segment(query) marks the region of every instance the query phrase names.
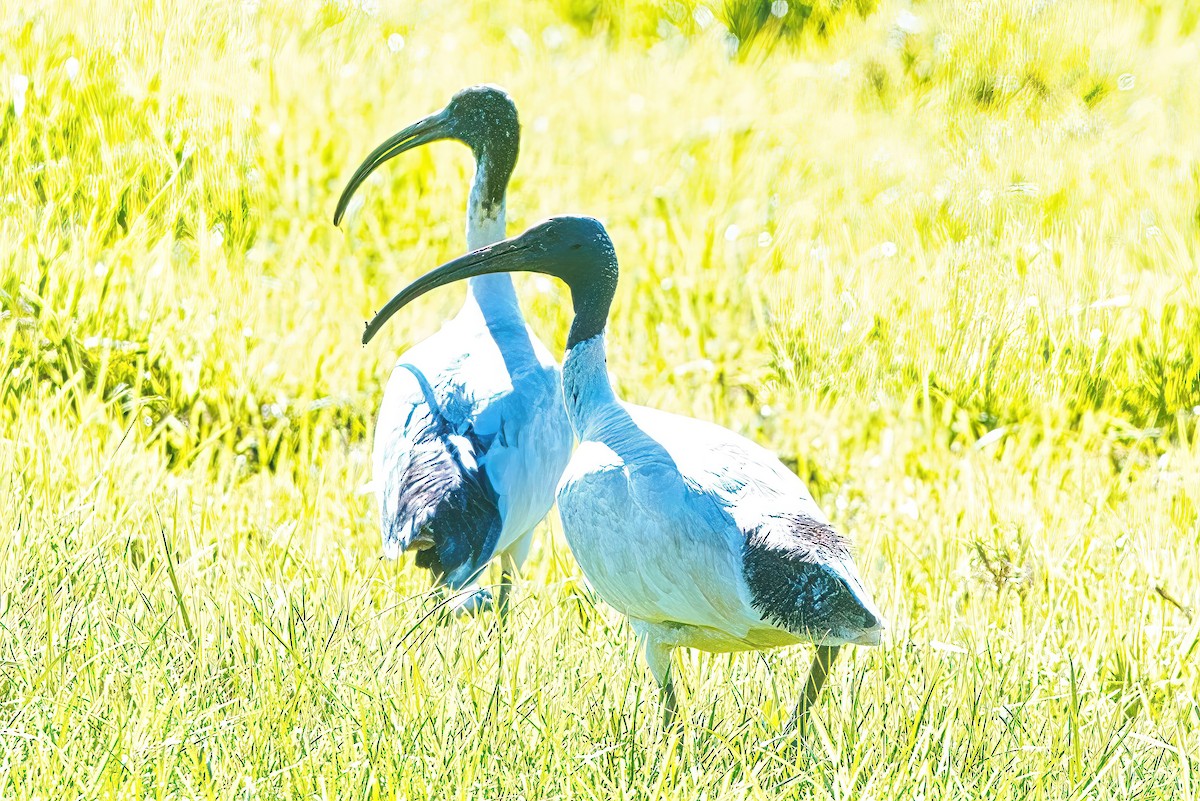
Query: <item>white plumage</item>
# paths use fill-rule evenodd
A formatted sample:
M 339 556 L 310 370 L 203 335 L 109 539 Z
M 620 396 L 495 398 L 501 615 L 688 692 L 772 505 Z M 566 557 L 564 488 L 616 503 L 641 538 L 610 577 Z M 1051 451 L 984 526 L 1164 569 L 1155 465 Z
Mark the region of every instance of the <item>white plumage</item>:
M 597 594 L 625 615 L 645 642 L 647 660 L 659 683 L 669 683 L 669 653 L 678 646 L 717 652 L 765 649 L 811 641 L 828 646 L 879 643 L 883 619 L 862 584 L 845 543 L 834 531 L 803 483 L 771 453 L 735 433 L 714 424 L 616 400 L 604 375 L 604 334 L 572 347 L 563 368 L 568 397 L 577 397 L 573 419 L 580 442 L 558 489 L 559 512 L 573 553 Z M 776 552 L 785 564 L 793 558 L 821 568 L 808 581 L 827 584 L 809 594 L 843 596 L 829 602 L 848 609 L 812 609 L 813 626 L 796 626 L 790 609 L 776 609 L 765 599 L 757 598 L 747 573 L 746 556 L 756 535 L 765 553 Z M 820 537 L 801 537 L 801 531 L 820 531 Z
M 731 431 L 709 423 L 619 402 L 607 375 L 604 330 L 618 275 L 615 253 L 604 229 L 595 219 L 566 217 L 549 220 L 520 236 L 468 254 L 425 275 L 393 298 L 368 326 L 368 336 L 402 306 L 432 288 L 464 278 L 515 270 L 542 272 L 563 279 L 571 288 L 575 311 L 562 370 L 564 402 L 580 444 L 562 478 L 557 497 L 564 530 L 574 555 L 597 594 L 627 616 L 646 644 L 647 662 L 662 687 L 668 720 L 676 710 L 670 672 L 670 651 L 679 646 L 720 652 L 772 648 L 810 640 L 819 646 L 796 716 L 800 719 L 816 697 L 839 647 L 845 644 L 877 645 L 885 625 L 859 576 L 846 539 L 829 524 L 803 483 L 768 451 Z
M 489 327 L 474 292 L 462 310 L 435 334 L 401 354 L 386 387 L 376 425 L 372 461 L 382 517 L 385 521 L 384 554 L 393 559 L 405 550 L 423 547 L 415 518 L 398 510 L 402 482 L 410 490 L 413 484 L 396 479 L 446 453 L 447 443 L 458 453 L 464 473 L 485 472 L 495 495 L 497 516 L 502 525 L 491 555 L 508 557 L 507 566 L 517 568 L 527 555 L 533 530 L 553 505 L 556 482 L 569 458 L 572 440 L 562 409 L 558 364 L 520 320 L 493 319 Z M 473 579 L 483 565 L 469 562 L 448 570 L 444 579 L 450 587 L 461 588 Z M 424 436 L 430 418 L 442 418 L 446 436 Z M 391 521 L 400 521 L 401 528 L 388 532 Z M 463 602 L 486 600 L 485 592 Z
M 376 425 L 373 453 L 374 484 L 379 503 L 385 555 L 394 557 L 407 550 L 417 551 L 417 565 L 430 569 L 439 581 L 460 592 L 455 608 L 468 612 L 491 604 L 491 592 L 477 585 L 479 575 L 495 556 L 503 560 L 500 607 L 503 612 L 512 574 L 528 556 L 533 531 L 554 503 L 554 488 L 569 457 L 573 439 L 562 401 L 559 366 L 525 322 L 509 275 L 488 275 L 471 279 L 464 308 L 433 335 L 402 354 L 387 384 Z M 514 104 L 502 90 L 483 85 L 458 92 L 446 108 L 391 137 L 364 161 L 344 191 L 334 222 L 339 222 L 353 193 L 371 171 L 400 152 L 437 139 L 455 139 L 470 145 L 477 161 L 466 217 L 468 246 L 475 249 L 505 238 L 505 192 L 517 155 L 520 128 Z

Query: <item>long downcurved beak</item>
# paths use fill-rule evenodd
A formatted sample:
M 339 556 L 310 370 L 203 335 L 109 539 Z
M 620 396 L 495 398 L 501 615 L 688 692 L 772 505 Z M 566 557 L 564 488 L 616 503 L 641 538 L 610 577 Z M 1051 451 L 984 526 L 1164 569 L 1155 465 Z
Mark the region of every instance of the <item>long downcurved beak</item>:
M 435 141 L 452 137 L 449 116 L 444 110 L 427 117 L 401 131 L 388 139 L 379 146 L 363 161 L 349 181 L 339 199 L 333 220 L 334 225 L 339 225 L 355 191 L 375 169 L 388 160 L 410 149 Z
M 364 345 L 368 344 L 388 319 L 407 304 L 431 290 L 460 280 L 487 274 L 525 270 L 539 271 L 530 261 L 528 252 L 533 246 L 522 237 L 506 240 L 472 252 L 448 262 L 417 279 L 397 294 L 367 323 L 362 339 Z

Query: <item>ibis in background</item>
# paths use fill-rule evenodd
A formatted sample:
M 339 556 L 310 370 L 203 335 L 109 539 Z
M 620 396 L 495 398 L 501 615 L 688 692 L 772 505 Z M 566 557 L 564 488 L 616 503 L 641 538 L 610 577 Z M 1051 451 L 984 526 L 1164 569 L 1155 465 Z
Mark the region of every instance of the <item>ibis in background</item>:
M 672 722 L 677 708 L 671 673 L 672 649 L 688 647 L 717 652 L 769 649 L 808 641 L 818 647 L 794 721 L 805 719 L 842 644 L 878 645 L 885 625 L 854 564 L 848 540 L 831 525 L 804 484 L 771 453 L 747 439 L 713 424 L 619 401 L 610 383 L 606 365 L 605 328 L 618 280 L 618 263 L 611 240 L 598 220 L 580 217 L 557 217 L 538 225 L 521 235 L 462 256 L 426 274 L 394 297 L 368 324 L 362 342 L 367 343 L 391 315 L 418 296 L 450 282 L 512 271 L 531 271 L 556 277 L 568 284 L 575 308 L 562 368 L 563 396 L 579 444 L 558 486 L 557 499 L 564 532 L 581 569 L 598 595 L 628 617 L 644 645 L 646 660 L 662 691 L 665 722 Z
M 513 575 L 529 553 L 533 531 L 553 505 L 555 488 L 572 452 L 573 436 L 562 398 L 559 365 L 526 324 L 509 274 L 481 274 L 470 279 L 464 307 L 438 331 L 401 355 L 386 386 L 376 426 L 373 450 L 373 478 L 380 511 L 384 554 L 393 558 L 406 551 L 416 551 L 416 563 L 456 593 L 455 611 L 470 612 L 491 606 L 491 592 L 478 584 L 482 571 L 498 555 L 503 562 L 497 607 L 504 614 Z M 505 239 L 506 189 L 518 156 L 520 127 L 515 105 L 505 92 L 489 85 L 462 89 L 443 110 L 404 129 L 377 147 L 355 171 L 339 200 L 333 223 L 339 224 L 357 187 L 381 164 L 408 150 L 438 140 L 458 140 L 472 149 L 476 166 L 468 202 L 466 232 L 469 251 Z

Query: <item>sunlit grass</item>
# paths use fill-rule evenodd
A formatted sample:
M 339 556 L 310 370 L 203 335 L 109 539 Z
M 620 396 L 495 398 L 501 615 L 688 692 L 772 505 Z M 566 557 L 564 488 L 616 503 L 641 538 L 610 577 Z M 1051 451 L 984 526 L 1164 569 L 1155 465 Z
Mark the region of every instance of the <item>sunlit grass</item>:
M 487 4 L 219 2 L 200 7 L 135 0 L 46 2 L 8 10 L 0 21 L 0 391 L 0 528 L 2 794 L 7 796 L 545 798 L 1196 798 L 1200 751 L 1200 591 L 1200 287 L 1200 57 L 1197 2 L 792 3 L 768 20 L 757 2 Z M 435 330 L 462 290 L 435 293 L 403 312 L 368 349 L 358 345 L 362 322 L 407 280 L 461 250 L 469 152 L 449 143 L 407 154 L 371 179 L 344 231 L 329 221 L 344 180 L 372 146 L 472 82 L 502 83 L 518 101 L 525 133 L 508 209 L 513 232 L 561 211 L 595 214 L 610 227 L 623 268 L 609 339 L 611 368 L 626 399 L 722 422 L 777 450 L 854 540 L 863 572 L 894 627 L 885 648 L 854 650 L 836 670 L 813 729 L 797 753 L 768 744 L 794 702 L 809 655 L 801 647 L 754 656 L 683 655 L 684 731 L 675 743 L 660 730 L 653 686 L 618 615 L 589 597 L 554 519 L 543 528 L 503 638 L 491 616 L 444 626 L 412 565 L 381 561 L 366 458 L 371 421 L 397 350 Z M 570 313 L 563 288 L 534 276 L 518 280 L 530 323 L 557 348 Z

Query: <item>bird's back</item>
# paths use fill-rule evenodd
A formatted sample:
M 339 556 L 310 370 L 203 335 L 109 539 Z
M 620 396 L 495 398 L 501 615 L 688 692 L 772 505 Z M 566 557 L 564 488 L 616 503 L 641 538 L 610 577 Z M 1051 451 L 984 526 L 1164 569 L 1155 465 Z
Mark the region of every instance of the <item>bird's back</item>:
M 803 483 L 766 450 L 720 426 L 643 407 L 612 406 L 589 427 L 560 487 L 559 508 L 572 549 L 592 584 L 609 603 L 637 620 L 681 627 L 681 639 L 689 632 L 696 641 L 676 643 L 715 651 L 767 647 L 805 640 L 824 642 L 865 642 L 878 638 L 879 617 L 855 570 L 847 542 L 826 520 Z
M 553 488 L 570 455 L 571 435 L 562 407 L 556 365 L 535 338 L 522 355 L 502 354 L 492 331 L 456 317 L 437 333 L 402 354 L 386 387 L 376 428 L 373 460 L 385 555 L 393 557 L 410 548 L 418 550 L 417 564 L 443 576 L 455 588 L 470 579 L 499 551 L 537 524 L 553 504 Z

